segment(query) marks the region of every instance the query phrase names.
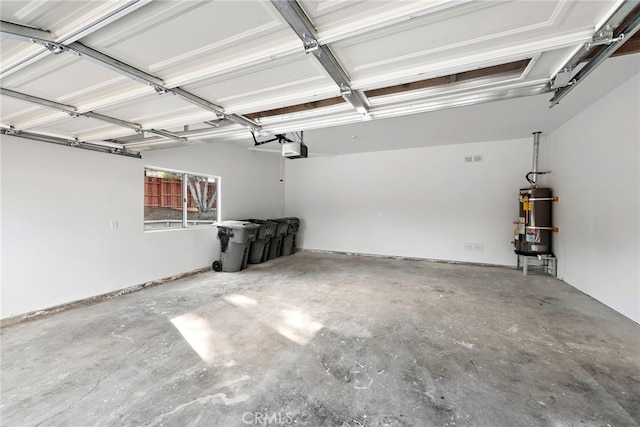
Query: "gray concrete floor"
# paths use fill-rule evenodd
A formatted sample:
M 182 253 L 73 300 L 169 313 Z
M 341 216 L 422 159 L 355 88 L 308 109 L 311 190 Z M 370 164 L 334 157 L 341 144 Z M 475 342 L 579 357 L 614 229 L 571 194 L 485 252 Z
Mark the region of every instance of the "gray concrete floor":
M 524 276 L 515 269 L 458 265 L 391 259 L 302 252 L 234 273 L 208 272 L 89 306 L 79 308 L 2 329 L 2 382 L 1 413 L 3 426 L 235 426 L 258 425 L 335 426 L 627 426 L 640 424 L 640 326 L 564 283 L 547 276 Z

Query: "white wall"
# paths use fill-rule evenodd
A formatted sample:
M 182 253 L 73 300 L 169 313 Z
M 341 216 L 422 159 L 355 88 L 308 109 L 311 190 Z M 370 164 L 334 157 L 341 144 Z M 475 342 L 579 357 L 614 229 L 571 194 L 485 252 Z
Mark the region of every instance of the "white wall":
M 526 186 L 523 175 L 530 169 L 532 139 L 465 144 L 287 161 L 284 193 L 280 177 L 280 157 L 269 153 L 253 152 L 232 144 L 218 143 L 144 153 L 142 161 L 4 136 L 1 140 L 2 229 L 1 318 L 25 313 L 206 267 L 219 256 L 214 228 L 143 233 L 143 167 L 148 165 L 222 176 L 222 218 L 296 216 L 303 219 L 299 242 L 302 248 L 512 265 L 516 261 L 510 243 L 517 213 L 517 189 Z M 543 167 L 554 171 L 543 179 L 561 199 L 554 207 L 554 221 L 561 231 L 553 237 L 561 279 L 640 323 L 640 126 L 640 74 L 632 78 L 542 140 Z M 464 155 L 483 154 L 482 163 L 464 164 Z M 483 252 L 464 251 L 464 243 L 484 243 Z M 109 229 L 113 219 L 119 222 L 118 230 Z
M 553 188 L 560 201 L 554 205 L 554 222 L 559 228 L 555 241 L 554 249 L 559 259 L 558 274 L 563 280 L 635 321 L 640 322 L 640 106 L 640 73 L 635 76 L 583 111 L 551 134 L 541 149 L 549 151 L 548 162 L 553 173 L 545 179 Z
M 143 160 L 104 154 L 11 137 L 3 136 L 1 141 L 2 157 L 2 290 L 1 314 L 2 318 L 42 309 L 206 267 L 220 255 L 214 228 L 151 232 L 143 233 L 143 172 L 145 164 L 222 176 L 222 219 L 237 217 L 270 217 L 283 215 L 283 188 L 279 180 L 280 168 L 278 156 L 253 152 L 232 144 L 220 143 L 143 153 Z M 118 220 L 118 229 L 112 230 L 109 223 Z
M 286 162 L 285 215 L 303 218 L 300 245 L 306 249 L 326 250 L 510 265 L 515 265 L 516 259 L 511 243 L 518 212 L 518 189 L 527 185 L 523 175 L 531 168 L 532 138 L 518 140 L 487 142 L 316 158 Z M 478 163 L 464 163 L 464 155 L 483 154 L 483 161 Z M 484 251 L 465 251 L 465 243 L 483 243 Z

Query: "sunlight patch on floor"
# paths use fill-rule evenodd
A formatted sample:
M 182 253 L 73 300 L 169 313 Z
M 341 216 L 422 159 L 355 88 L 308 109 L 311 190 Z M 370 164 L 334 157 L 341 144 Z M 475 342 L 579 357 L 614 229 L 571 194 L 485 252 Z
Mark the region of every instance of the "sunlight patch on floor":
M 315 320 L 308 314 L 300 310 L 295 310 L 285 309 L 280 311 L 283 319 L 280 325 L 276 327 L 277 332 L 288 339 L 300 345 L 305 345 L 314 338 L 316 334 L 323 326 L 323 324 Z
M 212 363 L 215 357 L 213 332 L 208 320 L 191 313 L 185 314 L 171 319 L 172 323 L 202 360 L 208 363 Z
M 257 305 L 259 303 L 255 299 L 247 297 L 243 295 L 237 294 L 232 294 L 223 298 L 227 301 L 236 306 L 243 308 Z
M 239 294 L 232 294 L 223 298 L 228 302 L 239 308 L 245 310 L 249 316 L 279 333 L 281 335 L 299 345 L 305 345 L 315 337 L 316 333 L 325 325 L 304 311 L 291 305 L 290 303 L 280 301 L 275 303 L 271 301 L 267 304 L 260 304 L 255 299 Z

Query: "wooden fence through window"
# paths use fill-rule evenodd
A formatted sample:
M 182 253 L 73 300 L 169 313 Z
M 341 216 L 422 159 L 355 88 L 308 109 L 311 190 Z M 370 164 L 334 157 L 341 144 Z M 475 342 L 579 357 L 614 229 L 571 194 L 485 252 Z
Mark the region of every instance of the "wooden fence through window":
M 178 179 L 171 179 L 145 176 L 144 203 L 144 207 L 160 207 L 178 209 L 182 209 L 182 180 Z M 193 198 L 189 194 L 187 208 L 190 211 L 196 211 L 197 207 Z M 209 183 L 210 188 L 208 194 L 215 190 L 215 183 Z M 201 189 L 204 189 L 205 182 L 200 182 Z

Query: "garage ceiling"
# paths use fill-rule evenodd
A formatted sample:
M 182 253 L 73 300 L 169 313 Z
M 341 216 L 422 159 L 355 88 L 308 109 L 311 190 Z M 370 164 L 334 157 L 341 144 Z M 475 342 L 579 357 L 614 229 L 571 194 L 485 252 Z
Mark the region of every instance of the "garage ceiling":
M 261 140 L 274 134 L 312 130 L 348 124 L 362 126 L 378 120 L 526 96 L 549 99 L 572 89 L 571 80 L 580 81 L 587 55 L 608 50 L 603 59 L 625 43 L 634 50 L 639 10 L 638 1 L 478 1 L 456 0 L 410 1 L 386 0 L 262 1 L 79 1 L 2 1 L 0 12 L 2 23 L 0 81 L 2 88 L 0 125 L 4 133 L 123 154 L 209 141 L 252 141 L 252 132 Z

